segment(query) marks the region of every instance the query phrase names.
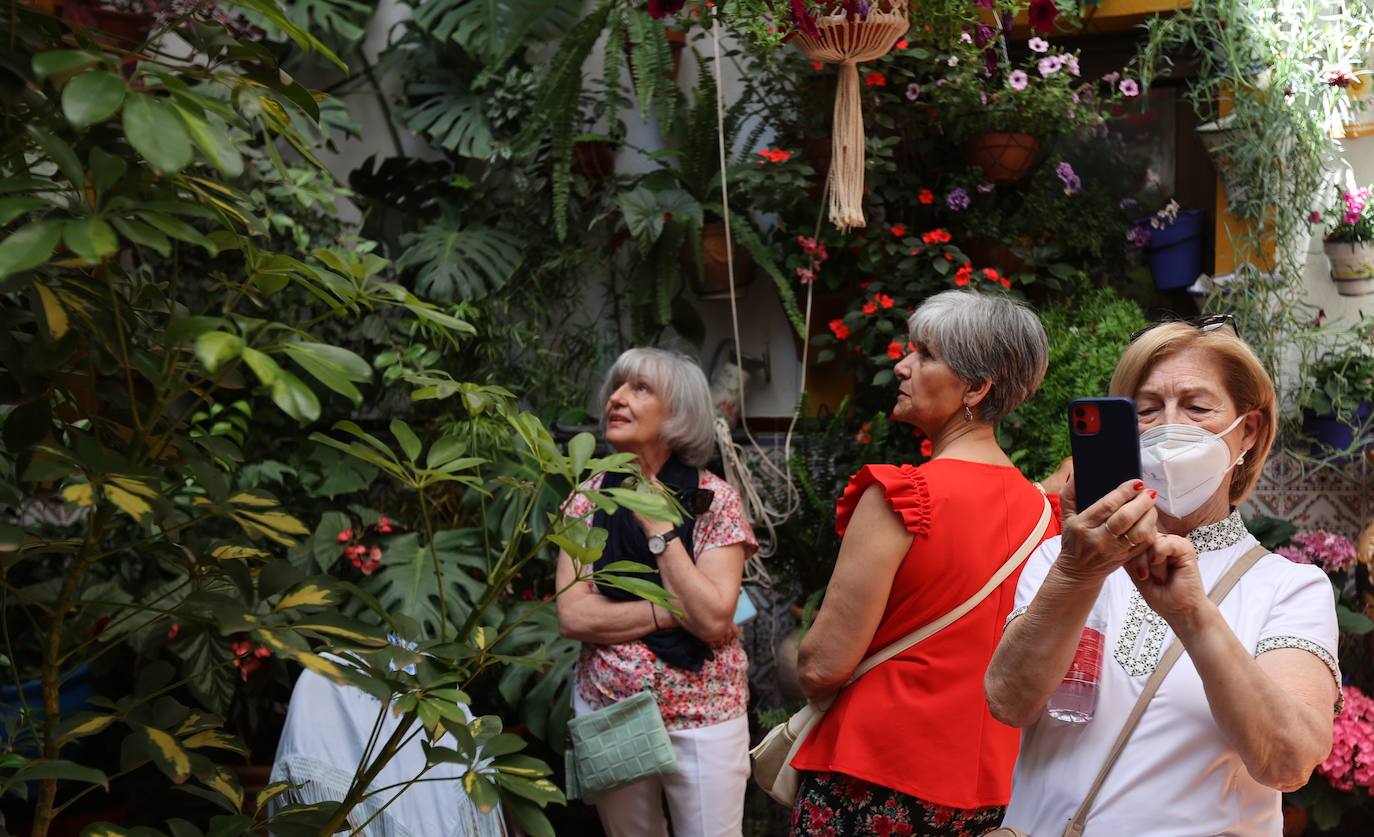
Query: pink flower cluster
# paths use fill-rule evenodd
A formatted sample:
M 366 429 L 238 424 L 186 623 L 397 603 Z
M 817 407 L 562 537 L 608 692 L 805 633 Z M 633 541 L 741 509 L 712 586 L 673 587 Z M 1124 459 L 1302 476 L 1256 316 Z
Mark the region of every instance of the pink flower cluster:
M 809 266 L 796 267 L 796 274 L 803 285 L 814 282 L 821 268 L 822 263 L 829 258 L 824 244 L 815 239 L 799 235 L 796 240 L 802 248 L 804 254 L 810 257 Z
M 1327 759 L 1317 766 L 1317 772 L 1324 776 L 1336 790 L 1352 791 L 1356 785 L 1374 790 L 1374 700 L 1352 685 L 1342 686 L 1344 708 L 1334 721 L 1332 750 Z
M 1365 187 L 1350 191 L 1343 191 L 1340 195 L 1344 208 L 1344 223 L 1348 225 L 1358 224 L 1365 209 L 1371 194 L 1370 190 Z
M 1317 565 L 1327 572 L 1340 572 L 1352 569 L 1356 561 L 1356 548 L 1351 541 L 1337 534 L 1323 530 L 1312 530 L 1297 533 L 1292 538 L 1289 545 L 1276 549 L 1277 553 L 1296 563 Z

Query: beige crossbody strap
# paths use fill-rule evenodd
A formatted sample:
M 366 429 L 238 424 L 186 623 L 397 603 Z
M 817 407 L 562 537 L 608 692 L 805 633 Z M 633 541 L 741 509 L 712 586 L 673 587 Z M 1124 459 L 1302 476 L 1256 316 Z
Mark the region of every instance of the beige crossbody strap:
M 1106 760 L 1091 786 L 1086 797 L 1066 827 L 1064 837 L 1082 837 L 1087 816 L 1107 777 L 1146 710 L 1151 699 L 1158 690 L 1167 674 L 1183 653 L 1182 644 L 1176 639 L 1165 652 L 1145 686 L 1112 747 Z M 1269 554 L 1269 550 L 1261 545 L 1253 548 L 1236 561 L 1215 585 L 1209 595 L 1212 602 L 1219 605 L 1243 575 L 1259 560 Z
M 1045 498 L 1041 517 L 1028 537 L 977 593 L 940 618 L 891 643 L 876 653 L 862 661 L 845 685 L 850 685 L 871 669 L 942 630 L 978 605 L 1016 569 L 1020 566 L 1041 541 L 1051 519 L 1052 513 L 1050 502 Z

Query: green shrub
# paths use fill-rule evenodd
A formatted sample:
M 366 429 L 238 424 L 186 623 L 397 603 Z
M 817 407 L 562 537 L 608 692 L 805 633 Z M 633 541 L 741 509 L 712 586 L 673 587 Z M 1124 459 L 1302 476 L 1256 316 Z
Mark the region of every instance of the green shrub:
M 1138 304 L 1120 297 L 1113 288 L 1099 288 L 1072 294 L 1058 303 L 1041 309 L 1040 313 L 1050 345 L 1049 366 L 1044 382 L 1035 396 L 1011 415 L 1002 428 L 1004 445 L 1023 472 L 1035 479 L 1047 475 L 1070 452 L 1065 415 L 1067 403 L 1074 398 L 1106 395 L 1109 382 L 1118 359 L 1134 333 L 1148 324 Z

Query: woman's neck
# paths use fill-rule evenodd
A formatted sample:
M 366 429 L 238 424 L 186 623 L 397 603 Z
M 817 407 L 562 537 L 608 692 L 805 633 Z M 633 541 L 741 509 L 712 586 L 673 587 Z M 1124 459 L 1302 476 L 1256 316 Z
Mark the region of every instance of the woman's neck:
M 988 464 L 1010 466 L 1012 462 L 998 444 L 993 426 L 983 422 L 965 422 L 960 415 L 955 422 L 947 425 L 931 437 L 932 445 L 932 459 L 949 458 Z
M 646 479 L 654 480 L 673 453 L 670 448 L 659 445 L 625 451 L 636 455 L 638 464 Z
M 1208 500 L 1201 508 L 1181 518 L 1173 517 L 1160 511 L 1158 515 L 1158 526 L 1163 533 L 1185 536 L 1199 528 L 1219 522 L 1229 516 L 1232 510 L 1229 500 L 1229 485 L 1224 484 L 1213 497 Z

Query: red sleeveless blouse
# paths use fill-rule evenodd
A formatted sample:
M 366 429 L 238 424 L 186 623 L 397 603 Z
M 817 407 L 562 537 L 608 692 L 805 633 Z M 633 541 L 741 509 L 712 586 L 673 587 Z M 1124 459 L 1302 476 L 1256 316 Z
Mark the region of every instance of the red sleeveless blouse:
M 1006 805 L 1010 798 L 1012 772 L 1019 746 L 1019 731 L 993 720 L 984 693 L 984 674 L 1011 610 L 1020 573 L 1019 568 L 973 610 L 931 638 L 880 665 L 842 692 L 791 762 L 799 770 L 838 772 L 940 805 L 966 809 Z M 1030 533 L 1043 511 L 1042 494 L 1016 468 L 940 458 L 919 466 L 868 465 L 855 474 L 837 504 L 837 529 L 842 536 L 863 492 L 871 485 L 880 485 L 889 504 L 915 538 L 895 576 L 885 610 L 865 657 L 950 611 L 978 591 Z M 1044 538 L 1060 534 L 1058 498 L 1052 498 L 1052 518 Z

